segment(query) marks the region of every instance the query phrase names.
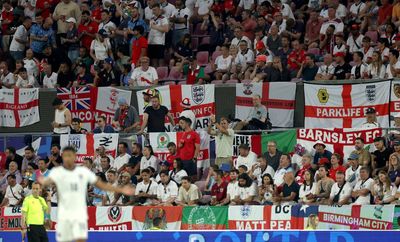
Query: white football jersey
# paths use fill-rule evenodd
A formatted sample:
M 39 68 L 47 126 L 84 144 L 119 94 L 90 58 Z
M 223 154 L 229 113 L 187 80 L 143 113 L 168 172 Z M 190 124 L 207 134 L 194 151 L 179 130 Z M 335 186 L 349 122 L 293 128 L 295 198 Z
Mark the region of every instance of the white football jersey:
M 81 166 L 77 166 L 72 170 L 68 170 L 62 166 L 54 168 L 50 171 L 49 178 L 56 184 L 58 196 L 57 220 L 70 220 L 87 221 L 88 217 L 87 212 L 87 201 L 86 203 L 87 189 L 88 185 L 92 185 L 98 180 L 95 174 L 85 167 Z

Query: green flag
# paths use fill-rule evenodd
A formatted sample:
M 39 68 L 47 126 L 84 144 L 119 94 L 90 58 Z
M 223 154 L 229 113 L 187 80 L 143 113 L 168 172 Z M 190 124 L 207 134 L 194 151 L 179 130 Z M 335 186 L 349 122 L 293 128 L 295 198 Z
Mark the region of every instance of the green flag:
M 183 212 L 182 220 L 182 224 L 181 228 L 184 230 L 206 230 L 225 229 L 227 228 L 228 220 L 228 206 L 215 207 L 217 206 L 197 206 L 195 207 L 184 207 Z
M 263 133 L 262 136 L 262 151 L 264 154 L 267 150 L 267 143 L 270 141 L 275 141 L 277 144 L 277 149 L 284 153 L 289 153 L 294 151 L 294 146 L 296 145 L 297 141 L 297 134 L 296 130 L 289 130 L 287 131 L 267 133 Z

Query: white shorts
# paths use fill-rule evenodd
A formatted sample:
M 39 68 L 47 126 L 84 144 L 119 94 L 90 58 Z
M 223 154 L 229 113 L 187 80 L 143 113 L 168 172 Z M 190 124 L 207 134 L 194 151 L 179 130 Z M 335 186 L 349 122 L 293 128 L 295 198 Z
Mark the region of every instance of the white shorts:
M 65 242 L 74 241 L 80 239 L 85 239 L 85 241 L 88 237 L 88 225 L 87 221 L 83 221 L 63 220 L 58 220 L 56 226 L 56 241 L 59 242 Z

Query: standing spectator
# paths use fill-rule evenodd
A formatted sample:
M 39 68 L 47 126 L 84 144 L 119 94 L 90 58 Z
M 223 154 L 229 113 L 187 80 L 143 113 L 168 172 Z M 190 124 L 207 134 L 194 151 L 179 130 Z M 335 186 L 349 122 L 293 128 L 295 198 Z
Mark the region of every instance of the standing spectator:
M 335 181 L 328 176 L 328 168 L 325 166 L 320 166 L 318 170 L 318 174 L 320 179 L 317 183 L 316 189 L 314 197 L 318 203 L 319 204 L 329 204 L 329 200 L 331 192 L 332 187 L 335 182 Z
M 135 192 L 136 203 L 143 205 L 148 205 L 152 203 L 152 200 L 157 198 L 157 196 L 158 184 L 150 179 L 150 171 L 149 169 L 145 169 L 140 172 L 142 180 L 140 183 L 138 183 L 136 187 Z
M 97 127 L 91 131 L 95 134 L 100 133 L 114 133 L 115 131 L 113 127 L 109 124 L 106 123 L 106 117 L 104 116 L 101 116 L 96 119 Z
M 181 160 L 183 164 L 183 168 L 192 179 L 200 180 L 202 174 L 199 174 L 199 178 L 196 177 L 197 173 L 197 160 L 199 156 L 200 148 L 200 138 L 199 134 L 195 131 L 191 129 L 191 120 L 185 117 L 179 117 L 179 125 L 184 132 L 181 138 L 178 142 L 178 155 Z
M 71 17 L 66 20 L 67 24 L 67 30 L 65 38 L 61 36 L 61 43 L 67 48 L 68 52 L 68 57 L 73 64 L 79 56 L 79 36 L 76 24 L 77 22 L 75 18 Z
M 46 63 L 45 65 L 44 63 L 44 69 L 43 84 L 43 88 L 54 88 L 58 87 L 57 81 L 58 79 L 58 75 L 57 73 L 52 71 L 52 66 L 50 63 Z
M 86 134 L 89 132 L 86 129 L 81 127 L 81 120 L 78 118 L 73 118 L 71 121 L 70 134 Z
M 241 26 L 243 26 L 243 28 L 244 36 L 248 37 L 251 41 L 254 40 L 255 37 L 254 30 L 257 26 L 257 25 L 256 21 L 252 18 L 251 10 L 247 9 L 245 9 L 245 10 L 241 12 L 242 21 L 241 22 Z M 240 2 L 246 1 L 247 2 L 249 1 L 247 0 L 241 0 Z M 252 1 L 254 2 L 254 0 L 249 0 Z M 267 45 L 270 46 L 270 44 Z M 240 6 L 240 3 L 239 4 Z
M 381 170 L 378 174 L 378 178 L 375 182 L 371 191 L 371 195 L 374 196 L 374 203 L 379 205 L 383 205 L 392 203 L 395 199 L 396 190 L 396 186 L 392 185 L 390 179 L 388 175 L 385 171 Z
M 107 33 L 104 29 L 99 29 L 95 39 L 91 42 L 90 51 L 90 55 L 94 61 L 96 65 L 99 65 L 101 61 L 103 61 L 108 58 L 112 58 L 113 54 L 112 55 L 112 50 L 110 40 Z
M 282 191 L 279 195 L 274 198 L 273 199 L 274 202 L 281 205 L 291 205 L 296 204 L 299 198 L 299 189 L 300 189 L 299 185 L 295 182 L 294 175 L 292 171 L 289 172 L 285 173 L 284 178 L 283 176 L 284 181 L 284 185 L 283 186 Z
M 14 75 L 9 69 L 9 67 L 6 61 L 1 61 L 0 64 L 0 88 L 2 87 L 9 88 L 13 88 L 15 83 Z
M 311 204 L 315 201 L 314 196 L 316 189 L 317 185 L 314 181 L 314 174 L 312 170 L 308 168 L 303 174 L 303 183 L 300 187 L 299 192 L 299 203 L 306 204 Z
M 276 171 L 278 168 L 280 163 L 280 159 L 282 154 L 282 152 L 277 149 L 277 145 L 276 141 L 268 141 L 267 146 L 267 150 L 264 154 L 264 156 L 265 156 L 269 166 L 270 166 Z
M 173 162 L 173 170 L 169 171 L 169 175 L 171 179 L 175 181 L 178 185 L 180 185 L 183 177 L 188 176 L 187 172 L 183 169 L 184 167 L 183 162 L 180 158 L 176 158 Z
M 121 168 L 128 163 L 131 156 L 127 153 L 128 147 L 127 143 L 124 142 L 120 142 L 118 145 L 118 155 L 115 159 L 114 162 L 113 167 L 118 173 L 122 172 L 122 170 Z
M 374 49 L 371 45 L 371 38 L 369 36 L 365 36 L 363 39 L 362 43 L 362 47 L 361 52 L 362 52 L 364 56 L 363 61 L 368 64 L 371 63 L 372 59 L 372 54 L 373 56 Z
M 160 177 L 161 181 L 158 185 L 157 192 L 157 201 L 154 202 L 154 205 L 160 205 L 171 206 L 175 201 L 178 195 L 178 188 L 177 184 L 173 181 L 171 181 L 167 171 L 164 171 L 160 172 Z
M 68 19 L 72 17 L 73 18 L 78 22 L 82 21 L 81 20 L 81 11 L 79 6 L 76 2 L 69 0 L 62 0 L 55 8 L 52 16 L 53 16 L 54 21 L 57 21 L 57 39 L 58 43 L 57 43 L 60 47 L 60 43 L 61 37 L 65 38 L 68 30 L 68 25 L 66 21 Z
M 135 107 L 132 106 L 128 104 L 126 99 L 121 97 L 118 101 L 119 108 L 115 111 L 113 123 L 114 127 L 115 127 L 121 132 L 129 133 L 130 132 L 134 132 L 138 130 L 140 126 L 140 121 L 138 112 Z
M 377 20 L 378 25 L 382 25 L 388 23 L 386 22 L 390 22 L 392 14 L 393 7 L 389 0 L 380 0 L 381 6 L 379 7 L 378 14 L 378 22 Z
M 337 182 L 333 185 L 331 191 L 329 201 L 329 205 L 340 205 L 338 206 L 346 205 L 350 204 L 351 193 L 353 188 L 350 184 L 345 181 L 345 175 L 342 171 L 337 171 L 337 173 L 335 174 Z
M 150 86 L 157 85 L 159 81 L 157 72 L 155 68 L 151 66 L 149 66 L 151 60 L 147 57 L 145 56 L 140 58 L 140 64 L 138 67 L 133 70 L 131 77 L 129 81 L 130 86 Z
M 313 147 L 315 151 L 313 162 L 313 165 L 317 165 L 319 160 L 319 159 L 323 158 L 327 158 L 329 161 L 331 158 L 332 154 L 333 153 L 327 150 L 326 149 L 326 145 L 321 141 L 317 141 L 314 145 Z
M 106 194 L 105 198 L 103 201 L 103 206 L 108 205 L 114 206 L 118 201 L 119 202 L 116 198 L 116 196 L 117 194 L 113 192 L 107 191 Z M 106 174 L 108 184 L 115 187 L 118 186 L 118 178 L 117 174 L 115 170 L 111 169 Z
M 95 16 L 93 16 L 94 21 L 92 21 L 90 12 L 88 11 L 83 11 L 82 13 L 81 20 L 80 25 L 79 23 L 78 30 L 79 38 L 81 42 L 81 46 L 89 50 L 91 46 L 92 41 L 96 38 L 96 34 L 98 31 L 98 25 L 95 20 Z M 92 2 L 97 2 L 97 0 L 96 0 Z
M 154 153 L 153 149 L 151 145 L 148 145 L 143 147 L 143 153 L 142 151 L 143 156 L 141 157 L 140 164 L 140 171 L 147 169 L 150 167 L 154 168 L 155 171 L 159 170 L 158 169 L 158 160 Z
M 170 20 L 174 25 L 172 35 L 173 33 L 173 41 L 172 39 L 173 46 L 176 46 L 178 42 L 182 39 L 184 35 L 189 33 L 189 23 L 188 19 L 189 20 L 192 14 L 190 10 L 186 7 L 185 6 L 185 1 L 181 0 L 177 0 L 175 3 L 176 8 L 172 14 Z
M 302 48 L 298 40 L 293 40 L 292 45 L 293 49 L 291 53 L 289 54 L 288 59 L 288 68 L 290 72 L 291 70 L 292 76 L 295 76 L 305 59 L 305 52 Z
M 99 24 L 98 29 L 101 30 L 101 29 L 105 30 L 106 34 L 112 37 L 114 37 L 113 32 L 114 34 L 115 29 L 117 28 L 115 23 L 112 21 L 111 20 L 111 14 L 109 10 L 105 9 L 104 8 L 101 12 L 101 21 Z
M 142 134 L 143 133 L 145 128 L 147 127 L 147 131 L 148 133 L 153 132 L 165 132 L 165 116 L 167 116 L 172 126 L 176 126 L 172 115 L 166 107 L 160 104 L 160 100 L 158 95 L 155 95 L 151 97 L 151 103 L 152 105 L 147 107 L 144 112 L 143 116 L 143 120 L 142 124 L 141 129 L 138 133 L 138 134 Z
M 331 169 L 330 167 L 328 174 L 329 172 L 329 177 L 333 179 L 336 183 L 336 173 L 339 171 L 344 173 L 346 170 L 346 168 L 344 166 L 340 165 L 340 162 L 341 158 L 340 154 L 336 153 L 332 154 L 330 162 L 331 162 Z
M 351 187 L 354 187 L 356 184 L 360 179 L 360 172 L 361 166 L 359 166 L 359 158 L 358 154 L 352 152 L 348 158 L 348 162 L 349 168 L 348 167 L 345 173 L 345 178 L 346 182 L 348 182 Z
M 277 26 L 276 25 L 272 25 L 270 29 L 270 35 L 267 37 L 266 46 L 268 46 L 271 51 L 276 55 L 278 50 L 281 46 L 281 37 L 279 34 L 279 30 Z
M 170 165 L 170 170 L 174 169 L 173 168 L 174 159 L 179 158 L 178 155 L 176 144 L 173 142 L 169 142 L 167 145 L 168 153 L 166 157 L 166 161 L 168 161 L 168 162 L 171 166 Z
M 14 10 L 11 4 L 11 1 L 7 0 L 5 1 L 4 1 L 2 5 L 3 9 L 2 8 L 0 16 L 2 20 L 1 23 L 1 29 L 2 35 L 10 35 L 10 29 L 14 21 L 14 18 L 17 16 L 14 16 Z
M 388 148 L 386 148 L 385 143 L 385 139 L 382 137 L 376 137 L 374 140 L 374 144 L 376 149 L 372 154 L 372 161 L 373 175 L 377 175 L 380 170 L 387 170 L 388 168 L 388 164 L 389 158 L 391 153 L 393 153 L 392 149 Z
M 352 192 L 352 198 L 355 199 L 354 205 L 366 205 L 370 204 L 371 198 L 371 192 L 373 188 L 374 182 L 374 181 L 370 176 L 370 172 L 369 168 L 365 167 L 362 167 L 360 171 L 360 179 L 356 184 Z
M 247 45 L 247 48 L 252 49 L 252 46 L 251 41 L 248 37 L 244 35 L 243 31 L 243 27 L 238 25 L 234 27 L 234 36 L 235 36 L 231 41 L 231 45 L 238 46 L 239 46 L 240 42 L 242 41 L 246 41 Z M 229 49 L 229 47 L 226 48 Z
M 87 73 L 87 71 L 86 64 L 85 64 L 82 62 L 77 64 L 77 72 L 76 80 L 74 80 L 72 87 L 83 86 L 92 86 L 93 84 L 93 78 L 91 74 Z
M 10 207 L 21 206 L 24 197 L 22 195 L 23 189 L 21 185 L 16 181 L 16 176 L 12 174 L 6 176 L 8 184 L 8 185 L 6 189 L 5 195 L 0 207 Z
M 359 25 L 357 24 L 352 24 L 350 28 L 351 33 L 347 39 L 346 44 L 348 51 L 351 54 L 355 54 L 353 53 L 357 52 L 361 51 L 362 47 L 362 42 L 364 37 L 365 36 L 360 33 Z M 363 4 L 365 4 L 361 2 L 361 4 L 359 4 L 359 6 Z M 361 0 L 356 0 L 359 1 Z
M 99 87 L 110 86 L 118 86 L 120 83 L 120 74 L 114 67 L 114 61 L 111 57 L 107 57 L 104 61 L 103 68 L 95 79 L 95 85 Z
M 10 53 L 14 60 L 14 61 L 23 59 L 24 53 L 27 46 L 29 46 L 29 31 L 32 25 L 32 19 L 29 17 L 25 17 L 22 25 L 19 26 L 13 36 L 13 38 L 10 45 Z
M 156 67 L 163 66 L 165 63 L 164 58 L 166 33 L 169 31 L 169 23 L 168 18 L 163 16 L 160 4 L 154 4 L 151 9 L 154 17 L 150 21 L 150 30 L 148 39 L 149 47 L 149 53 L 148 53 L 152 63 L 152 66 Z
M 57 80 L 58 85 L 61 87 L 67 87 L 67 88 L 71 87 L 75 79 L 75 78 L 72 72 L 68 63 L 66 62 L 62 62 L 58 71 Z
M 0 181 L 0 192 L 5 190 L 7 186 L 8 178 L 9 175 L 13 175 L 16 180 L 16 183 L 19 184 L 21 183 L 22 179 L 21 173 L 18 167 L 18 166 L 17 162 L 13 161 L 12 160 L 9 164 L 9 167 L 6 173 L 2 177 Z
M 362 52 L 361 51 L 357 51 L 353 53 L 353 60 L 354 64 L 351 70 L 351 79 L 360 79 L 368 77 L 368 65 L 363 62 L 364 56 Z
M 318 71 L 315 77 L 315 80 L 330 80 L 333 78 L 335 67 L 333 64 L 333 58 L 331 54 L 327 54 L 325 55 L 324 56 L 324 63 L 318 69 Z
M 208 126 L 208 134 L 216 137 L 215 141 L 216 143 L 216 158 L 215 162 L 220 168 L 222 164 L 227 164 L 232 165 L 233 144 L 234 136 L 234 130 L 229 128 L 229 123 L 227 119 L 223 117 L 220 119 L 220 123 L 216 123 L 215 115 L 211 115 L 211 122 L 213 124 Z
M 196 185 L 191 183 L 191 181 L 190 177 L 186 176 L 182 178 L 182 184 L 179 189 L 178 196 L 176 200 L 176 203 L 179 207 L 179 205 L 184 206 L 192 206 L 197 205 L 200 198 L 201 197 L 200 192 L 197 186 Z
M 368 66 L 368 70 L 367 68 L 369 78 L 374 79 L 383 79 L 385 76 L 386 69 L 383 62 L 381 55 L 378 51 L 374 51 L 372 55 L 372 60 L 370 64 Z
M 275 174 L 275 173 L 274 169 L 270 166 L 269 166 L 265 157 L 261 155 L 259 155 L 257 159 L 257 163 L 254 164 L 251 168 L 249 172 L 249 176 L 260 186 L 262 185 L 262 178 L 265 174 L 269 174 L 272 178 Z
M 54 167 L 56 167 L 60 166 L 63 162 L 62 158 L 60 154 L 60 148 L 59 144 L 53 143 L 51 147 L 50 154 L 46 159 L 46 163 L 49 170 L 50 170 Z
M 29 163 L 33 163 L 36 165 L 38 165 L 38 160 L 39 162 L 40 157 L 35 154 L 35 151 L 32 146 L 28 146 L 24 151 L 24 157 L 23 159 L 21 168 L 22 174 L 24 174 L 26 170 Z
M 239 174 L 238 181 L 238 187 L 239 185 L 235 199 L 230 203 L 233 205 L 250 205 L 255 204 L 254 198 L 255 199 L 257 195 L 257 188 L 253 181 L 248 174 L 244 173 L 240 175 Z
M 318 18 L 318 14 L 315 10 L 311 10 L 310 17 L 306 24 L 305 43 L 309 45 L 309 48 L 317 48 L 320 37 L 320 35 L 319 37 L 321 27 L 323 23 L 322 19 Z
M 226 200 L 227 194 L 227 189 L 228 183 L 226 183 L 223 179 L 223 173 L 221 170 L 217 170 L 213 173 L 215 173 L 215 182 L 211 189 L 211 204 L 212 206 L 216 206 L 223 205 L 224 201 Z
M 389 165 L 388 174 L 392 184 L 394 184 L 397 188 L 400 184 L 400 157 L 396 154 L 391 154 L 390 158 L 389 159 Z M 400 145 L 399 141 L 397 141 L 396 140 L 395 147 L 397 147 Z
M 349 79 L 351 74 L 351 69 L 352 67 L 346 62 L 345 61 L 345 53 L 341 52 L 337 52 L 335 56 L 336 64 L 337 64 L 334 71 L 333 79 L 336 80 L 340 80 Z
M 315 56 L 312 54 L 307 54 L 304 62 L 302 63 L 301 64 L 300 68 L 297 74 L 297 78 L 301 78 L 305 81 L 310 81 L 315 80 L 315 77 L 318 71 L 318 68 L 315 63 Z
M 57 98 L 55 98 L 52 104 L 52 105 L 55 109 L 55 118 L 53 122 L 52 123 L 53 129 L 53 133 L 56 134 L 68 134 L 70 130 L 71 120 L 72 120 L 71 116 L 71 112 L 65 107 L 61 99 Z
M 148 48 L 148 40 L 143 36 L 144 32 L 144 30 L 143 26 L 139 25 L 138 25 L 133 28 L 132 33 L 134 38 L 132 42 L 131 58 L 132 64 L 134 67 L 138 67 L 140 63 L 139 64 L 139 60 L 143 57 L 147 56 Z
M 238 168 L 243 165 L 248 169 L 246 170 L 250 170 L 255 163 L 256 165 L 257 160 L 257 156 L 254 152 L 250 150 L 250 148 L 248 144 L 240 144 L 239 147 L 239 155 L 237 159 L 236 158 L 235 168 L 238 169 L 240 169 Z
M 30 47 L 33 51 L 35 56 L 40 58 L 45 47 L 45 46 L 50 45 L 54 48 L 58 47 L 57 46 L 56 44 L 55 35 L 53 29 L 52 30 L 53 21 L 49 16 L 48 19 L 47 17 L 42 25 L 43 26 L 38 26 L 34 28 L 32 28 L 30 35 L 30 43 L 31 43 Z

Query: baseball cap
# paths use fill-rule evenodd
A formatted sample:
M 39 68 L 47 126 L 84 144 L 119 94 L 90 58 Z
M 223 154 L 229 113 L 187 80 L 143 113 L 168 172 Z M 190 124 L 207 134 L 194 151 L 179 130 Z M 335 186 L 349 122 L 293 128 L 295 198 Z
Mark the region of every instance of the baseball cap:
M 267 59 L 266 55 L 260 55 L 256 57 L 256 62 L 267 62 Z
M 351 153 L 348 158 L 348 160 L 358 160 L 359 156 L 359 155 L 355 153 Z
M 400 146 L 400 140 L 394 140 L 393 143 L 394 146 Z
M 76 22 L 75 18 L 71 17 L 67 19 L 66 22 L 71 23 L 77 24 L 76 23 Z
M 112 65 L 113 65 L 114 61 L 111 57 L 107 57 L 104 61 L 105 61 L 105 63 Z
M 191 104 L 189 98 L 184 98 L 181 103 L 181 106 L 185 108 L 190 108 L 191 106 Z
M 107 31 L 105 29 L 101 29 L 98 31 L 99 32 L 97 33 L 103 37 L 108 37 Z
M 259 50 L 266 47 L 263 41 L 261 40 L 259 40 L 256 44 L 256 50 Z
M 159 164 L 161 166 L 165 166 L 169 167 L 170 165 L 170 163 L 168 161 L 164 160 L 165 161 L 160 161 Z
M 335 55 L 335 57 L 345 57 L 345 53 L 343 52 L 337 52 Z
M 377 111 L 373 108 L 369 108 L 366 110 L 366 114 L 375 114 L 376 112 Z

